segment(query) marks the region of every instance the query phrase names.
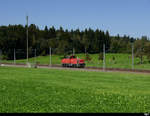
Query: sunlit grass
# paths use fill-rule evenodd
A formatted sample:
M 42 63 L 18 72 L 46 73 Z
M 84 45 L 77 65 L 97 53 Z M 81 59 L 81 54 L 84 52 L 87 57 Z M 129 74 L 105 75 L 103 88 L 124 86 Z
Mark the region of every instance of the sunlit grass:
M 112 112 L 130 112 L 135 113 L 133 112 L 139 113 L 150 112 L 150 76 L 147 74 L 120 73 L 100 72 L 94 72 L 72 71 L 64 70 L 44 69 L 22 68 L 16 68 L 0 67 L 0 112 L 51 112 Z

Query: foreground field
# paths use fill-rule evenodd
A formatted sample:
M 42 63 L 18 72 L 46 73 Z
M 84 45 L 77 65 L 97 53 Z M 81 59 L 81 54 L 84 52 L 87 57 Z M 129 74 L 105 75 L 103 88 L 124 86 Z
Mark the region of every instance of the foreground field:
M 119 54 L 107 53 L 106 56 L 106 68 L 118 68 L 131 69 L 132 67 L 132 63 L 131 54 Z M 98 59 L 99 55 L 97 54 L 89 54 L 89 55 L 91 59 L 91 61 L 85 61 L 86 65 L 86 66 L 103 67 L 103 62 L 99 60 Z M 150 70 L 150 64 L 146 58 L 145 56 L 143 59 L 143 64 L 140 64 L 140 59 L 138 58 L 134 58 L 134 68 L 137 69 L 143 69 Z M 50 60 L 50 57 L 48 56 L 39 56 L 35 58 L 33 57 L 34 58 L 29 58 L 29 62 L 32 63 L 38 62 L 40 64 L 49 64 Z M 61 64 L 61 58 L 63 58 L 63 55 L 52 55 L 52 64 Z M 80 58 L 85 59 L 85 54 L 76 54 L 76 56 Z M 22 59 L 24 60 L 16 60 L 16 63 L 26 63 L 26 59 Z M 15 61 L 1 61 L 4 62 L 9 62 L 13 63 Z M 115 57 L 115 60 L 113 60 L 113 57 Z
M 131 112 L 135 113 L 135 112 L 139 113 L 150 112 L 150 76 L 147 74 L 120 73 L 92 72 L 71 71 L 65 70 L 43 69 L 21 68 L 16 68 L 0 67 L 0 112 L 61 112 L 101 112 L 99 113 L 106 112 Z

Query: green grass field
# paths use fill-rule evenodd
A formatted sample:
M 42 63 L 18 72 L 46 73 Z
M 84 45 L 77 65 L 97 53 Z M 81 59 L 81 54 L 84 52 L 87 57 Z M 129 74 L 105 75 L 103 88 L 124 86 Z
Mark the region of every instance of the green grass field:
M 0 112 L 5 113 L 34 112 L 44 112 L 42 113 L 49 112 L 47 113 L 54 112 L 98 112 L 102 113 L 104 112 L 111 113 L 111 112 L 115 113 L 119 112 L 138 113 L 150 112 L 150 76 L 147 74 L 123 73 L 111 72 L 87 72 L 66 70 L 46 69 L 22 68 L 0 67 Z
M 120 68 L 131 69 L 132 67 L 132 63 L 131 54 L 116 54 L 108 53 L 110 54 L 106 54 L 106 67 L 109 68 Z M 86 62 L 86 66 L 103 67 L 103 62 L 98 60 L 98 54 L 90 54 L 90 56 L 92 59 L 92 60 L 88 62 L 87 60 Z M 144 61 L 144 63 L 142 64 L 138 63 L 140 62 L 140 59 L 139 58 L 135 58 L 134 61 L 134 68 L 137 69 L 145 69 L 150 70 L 150 64 L 147 60 L 145 56 Z M 34 63 L 36 61 L 40 63 L 41 64 L 49 64 L 50 59 L 49 56 L 41 56 L 34 58 L 30 58 L 29 61 L 30 63 Z M 62 55 L 52 55 L 52 64 L 61 64 L 61 58 L 64 56 Z M 85 59 L 85 55 L 83 54 L 77 54 L 75 55 L 79 57 L 80 58 Z M 24 61 L 24 59 L 22 60 L 17 60 L 16 63 L 26 63 L 26 58 Z M 113 56 L 115 56 L 115 61 L 112 60 Z M 4 62 L 14 62 L 12 61 L 1 61 Z

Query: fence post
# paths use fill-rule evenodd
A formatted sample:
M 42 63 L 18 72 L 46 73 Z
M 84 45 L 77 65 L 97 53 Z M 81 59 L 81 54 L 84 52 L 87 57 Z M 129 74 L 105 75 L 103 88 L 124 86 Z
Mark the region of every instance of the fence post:
M 105 44 L 103 44 L 103 71 L 105 71 Z
M 14 64 L 16 64 L 16 56 L 15 47 L 14 50 Z

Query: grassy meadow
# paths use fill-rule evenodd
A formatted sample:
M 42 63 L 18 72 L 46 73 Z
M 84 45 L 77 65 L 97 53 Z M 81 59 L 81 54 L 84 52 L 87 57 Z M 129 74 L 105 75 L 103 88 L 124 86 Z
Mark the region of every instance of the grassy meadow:
M 120 68 L 131 69 L 132 67 L 132 63 L 131 54 L 119 54 L 107 53 L 106 56 L 106 67 L 109 68 Z M 103 67 L 103 62 L 99 60 L 98 61 L 99 54 L 89 54 L 89 55 L 91 59 L 91 61 L 85 61 L 86 65 L 86 66 Z M 141 64 L 140 63 L 140 59 L 138 58 L 134 58 L 134 68 L 137 69 L 145 69 L 149 70 L 150 68 L 150 64 L 146 58 L 145 56 L 143 62 L 145 63 Z M 50 57 L 48 56 L 39 56 L 35 58 L 33 57 L 34 58 L 29 58 L 29 62 L 32 63 L 38 62 L 40 64 L 49 64 L 50 60 Z M 52 64 L 61 64 L 61 58 L 64 56 L 62 55 L 52 55 Z M 85 59 L 85 54 L 77 54 L 75 55 L 79 58 Z M 23 60 L 16 60 L 16 63 L 26 63 L 26 59 L 21 59 Z M 14 62 L 13 60 L 7 61 L 4 60 L 0 62 L 9 62 L 13 63 Z M 115 60 L 113 60 L 113 57 L 115 57 Z
M 24 112 L 31 113 L 42 113 L 49 112 L 47 113 L 70 112 L 81 112 L 85 113 L 89 112 L 93 112 L 105 113 L 103 112 L 111 113 L 115 113 L 119 112 L 124 113 L 124 112 L 131 113 L 139 113 L 150 112 L 150 76 L 147 74 L 125 73 L 109 72 L 91 72 L 75 71 L 67 70 L 45 69 L 23 68 L 1 67 L 0 68 L 0 113 L 20 113 Z

